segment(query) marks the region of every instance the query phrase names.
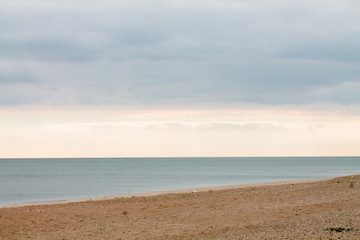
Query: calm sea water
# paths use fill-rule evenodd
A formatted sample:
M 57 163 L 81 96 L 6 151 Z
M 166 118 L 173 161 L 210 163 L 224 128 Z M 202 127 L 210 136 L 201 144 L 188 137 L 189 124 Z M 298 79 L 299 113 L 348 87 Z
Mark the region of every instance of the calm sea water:
M 0 159 L 0 205 L 6 205 L 65 200 L 97 196 L 136 193 L 163 190 L 171 190 L 201 187 L 252 183 L 302 179 L 313 179 L 335 177 L 356 174 L 360 174 L 360 157 L 267 157 L 265 158 L 123 158 L 43 159 Z

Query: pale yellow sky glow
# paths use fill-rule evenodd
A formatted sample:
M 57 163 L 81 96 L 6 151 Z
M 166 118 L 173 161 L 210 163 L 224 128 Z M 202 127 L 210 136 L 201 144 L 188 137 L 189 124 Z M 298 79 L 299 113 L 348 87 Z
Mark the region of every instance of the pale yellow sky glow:
M 219 109 L 221 108 L 193 109 L 188 110 L 180 109 L 119 109 L 115 107 L 71 108 L 4 108 L 0 109 L 0 158 L 43 157 L 184 157 L 231 156 L 355 156 L 360 155 L 360 116 L 348 113 L 337 113 L 324 111 L 296 110 L 290 108 L 257 106 L 256 108 L 250 107 Z

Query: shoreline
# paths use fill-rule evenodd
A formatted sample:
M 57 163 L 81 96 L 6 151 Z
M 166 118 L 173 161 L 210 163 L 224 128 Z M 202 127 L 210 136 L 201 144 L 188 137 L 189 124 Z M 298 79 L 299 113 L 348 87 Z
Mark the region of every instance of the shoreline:
M 100 240 L 105 239 L 118 240 L 122 239 L 135 240 L 161 240 L 166 239 L 189 240 L 197 239 L 202 240 L 280 239 L 347 239 L 351 240 L 360 239 L 360 174 L 336 178 L 297 180 L 213 187 L 118 195 L 97 197 L 92 199 L 80 199 L 68 201 L 12 206 L 0 209 L 0 239 L 15 239 L 22 240 L 35 239 Z
M 232 190 L 246 188 L 276 186 L 294 184 L 313 183 L 331 180 L 336 178 L 323 178 L 319 179 L 311 179 L 289 180 L 269 182 L 252 183 L 233 185 L 228 185 L 208 187 L 193 188 L 173 190 L 155 191 L 138 193 L 126 194 L 109 195 L 90 197 L 73 199 L 65 200 L 52 201 L 33 203 L 18 204 L 4 205 L 0 205 L 0 209 L 7 208 L 17 208 L 31 206 L 54 205 L 62 204 L 75 203 L 79 203 L 91 201 L 98 201 L 111 200 L 123 198 L 142 197 L 147 197 L 164 195 L 169 194 L 175 194 L 198 193 L 211 191 Z

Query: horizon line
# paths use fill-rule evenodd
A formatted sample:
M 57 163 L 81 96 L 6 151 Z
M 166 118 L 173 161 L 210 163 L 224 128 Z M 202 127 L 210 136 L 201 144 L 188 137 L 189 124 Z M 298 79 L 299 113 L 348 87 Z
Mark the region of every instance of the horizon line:
M 135 156 L 129 157 L 10 157 L 8 158 L 4 157 L 0 157 L 0 160 L 11 159 L 150 159 L 163 158 L 161 159 L 168 158 L 174 159 L 187 158 L 312 158 L 322 158 L 326 157 L 331 158 L 341 157 L 348 158 L 360 157 L 360 155 L 354 156 L 356 155 L 325 155 L 307 156 L 305 155 L 297 156 L 293 155 L 295 156 L 192 156 L 174 157 L 176 156 L 170 157 L 172 156 L 164 157 L 133 157 Z

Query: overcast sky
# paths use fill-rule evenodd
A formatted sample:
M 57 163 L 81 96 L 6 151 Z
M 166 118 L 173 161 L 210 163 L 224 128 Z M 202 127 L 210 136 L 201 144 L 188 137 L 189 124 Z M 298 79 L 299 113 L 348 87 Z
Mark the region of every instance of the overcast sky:
M 288 110 L 295 108 L 302 112 L 301 116 L 313 116 L 318 111 L 326 111 L 343 118 L 343 127 L 359 116 L 360 94 L 360 2 L 356 0 L 271 0 L 267 1 L 251 0 L 140 0 L 124 1 L 106 0 L 102 1 L 82 0 L 1 0 L 0 5 L 0 102 L 1 114 L 8 117 L 0 122 L 0 130 L 8 132 L 2 138 L 5 143 L 9 138 L 15 139 L 9 149 L 14 149 L 16 141 L 30 141 L 25 137 L 20 137 L 10 130 L 15 117 L 14 112 L 23 113 L 26 119 L 34 119 L 27 126 L 33 128 L 37 118 L 53 119 L 43 125 L 53 124 L 56 118 L 46 111 L 50 109 L 73 115 L 62 122 L 74 128 L 73 122 L 92 123 L 100 107 L 132 110 L 134 119 L 125 119 L 131 122 L 143 114 L 135 109 L 146 109 L 149 113 L 158 108 L 168 113 L 171 109 L 190 109 L 201 112 L 197 118 L 192 118 L 190 122 L 177 112 L 179 118 L 170 120 L 167 113 L 156 115 L 156 123 L 167 121 L 175 128 L 209 120 L 202 112 L 212 109 L 212 116 L 216 116 L 216 124 L 207 122 L 213 127 L 219 122 L 235 122 L 232 126 L 235 132 L 246 123 L 279 124 L 287 119 Z M 220 117 L 222 108 L 239 113 L 253 109 L 275 111 L 282 120 L 269 120 L 264 113 L 245 120 L 239 117 L 224 120 Z M 94 111 L 88 118 L 64 110 L 76 106 L 79 110 Z M 126 121 L 111 114 L 101 122 Z M 234 151 L 236 141 L 232 140 L 224 145 L 233 144 L 232 155 L 241 155 L 246 153 Z M 356 150 L 343 149 L 339 155 L 356 154 Z M 201 153 L 187 150 L 190 155 L 206 155 L 206 145 Z M 159 151 L 148 155 L 179 155 L 176 151 L 163 154 Z M 113 149 L 109 155 L 138 155 L 129 153 L 117 152 Z M 18 156 L 14 150 L 8 150 L 2 156 Z M 317 154 L 312 150 L 319 146 L 315 144 L 309 154 L 327 155 L 325 150 Z M 31 116 L 23 112 L 33 108 L 38 109 Z M 158 138 L 159 132 L 153 131 L 148 137 Z M 98 132 L 92 136 L 102 139 L 106 137 Z M 360 143 L 355 136 L 350 145 Z M 264 151 L 268 154 L 282 155 L 281 150 L 274 153 Z M 45 131 L 43 137 L 55 137 Z M 85 152 L 77 152 L 76 156 L 85 156 Z M 270 139 L 270 135 L 265 131 L 263 137 Z M 298 124 L 299 120 L 293 117 L 292 122 Z M 138 126 L 125 124 L 130 129 Z M 41 155 L 38 150 L 32 156 Z M 358 127 L 353 132 L 360 134 Z M 154 121 L 150 118 L 142 121 Z M 217 154 L 226 155 L 224 151 Z M 294 139 L 296 134 L 288 138 Z M 133 137 L 145 136 L 140 134 Z

